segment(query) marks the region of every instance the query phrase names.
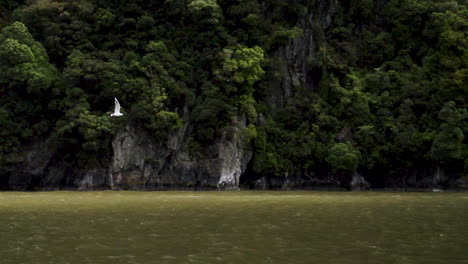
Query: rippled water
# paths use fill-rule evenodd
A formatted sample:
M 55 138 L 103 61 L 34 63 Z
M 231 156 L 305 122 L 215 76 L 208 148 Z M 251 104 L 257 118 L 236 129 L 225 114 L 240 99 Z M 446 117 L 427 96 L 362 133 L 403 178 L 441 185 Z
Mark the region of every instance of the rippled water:
M 354 192 L 350 193 L 312 192 L 110 192 L 0 193 L 0 263 L 213 263 L 426 263 L 468 263 L 468 193 L 388 193 Z

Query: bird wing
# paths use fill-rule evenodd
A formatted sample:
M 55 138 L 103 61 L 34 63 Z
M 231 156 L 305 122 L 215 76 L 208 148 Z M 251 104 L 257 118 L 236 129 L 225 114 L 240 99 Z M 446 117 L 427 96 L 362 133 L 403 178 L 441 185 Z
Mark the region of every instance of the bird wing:
M 120 113 L 120 104 L 116 98 L 114 98 L 115 100 L 115 108 L 114 112 L 116 113 Z

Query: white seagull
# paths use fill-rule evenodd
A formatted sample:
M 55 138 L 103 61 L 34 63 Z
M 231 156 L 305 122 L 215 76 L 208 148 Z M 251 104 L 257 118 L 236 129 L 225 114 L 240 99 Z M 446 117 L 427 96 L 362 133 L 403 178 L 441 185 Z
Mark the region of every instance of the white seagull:
M 114 98 L 115 100 L 115 106 L 114 113 L 109 116 L 123 116 L 122 112 L 121 114 L 120 111 L 120 104 L 116 98 Z

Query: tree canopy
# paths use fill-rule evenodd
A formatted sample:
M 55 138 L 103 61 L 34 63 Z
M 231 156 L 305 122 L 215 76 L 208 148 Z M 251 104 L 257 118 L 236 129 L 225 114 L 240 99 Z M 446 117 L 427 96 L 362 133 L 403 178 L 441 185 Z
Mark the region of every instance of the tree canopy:
M 255 174 L 282 176 L 295 173 L 300 174 L 332 175 L 340 171 L 363 171 L 373 180 L 399 174 L 399 168 L 421 168 L 439 162 L 465 164 L 456 175 L 466 175 L 468 166 L 467 124 L 468 60 L 468 11 L 465 0 L 390 0 L 386 1 L 358 0 L 331 2 L 325 6 L 334 10 L 332 17 L 322 13 L 320 1 L 240 0 L 96 1 L 35 0 L 31 1 L 5 1 L 0 7 L 0 160 L 0 166 L 8 166 L 21 160 L 21 148 L 35 141 L 50 139 L 57 151 L 85 166 L 97 159 L 105 159 L 111 155 L 111 140 L 116 131 L 130 121 L 152 134 L 155 141 L 165 141 L 168 135 L 188 122 L 192 125 L 190 151 L 203 155 L 204 147 L 225 135 L 235 120 L 247 118 L 244 147 L 253 151 L 252 170 Z M 303 36 L 307 30 L 312 31 L 313 44 L 307 58 L 295 58 L 306 61 L 303 71 L 313 73 L 313 85 L 292 83 L 292 93 L 281 96 L 289 97 L 280 105 L 273 103 L 281 85 L 298 69 L 287 69 L 284 48 Z M 113 105 L 113 97 L 120 98 L 125 116 L 120 121 L 108 116 Z M 306 24 L 315 11 L 328 26 Z

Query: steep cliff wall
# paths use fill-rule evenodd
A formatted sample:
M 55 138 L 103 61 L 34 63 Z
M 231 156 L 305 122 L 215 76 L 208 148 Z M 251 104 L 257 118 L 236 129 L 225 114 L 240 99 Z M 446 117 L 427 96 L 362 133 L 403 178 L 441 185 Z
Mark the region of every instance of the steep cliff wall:
M 281 73 L 282 79 L 278 82 L 273 82 L 270 84 L 271 90 L 269 101 L 273 111 L 283 108 L 289 100 L 295 96 L 295 88 L 302 87 L 310 91 L 316 87 L 321 76 L 321 68 L 310 68 L 310 61 L 315 59 L 317 50 L 321 44 L 316 42 L 320 40 L 319 34 L 323 34 L 323 30 L 330 26 L 338 4 L 338 0 L 332 0 L 328 1 L 318 1 L 317 6 L 309 11 L 308 15 L 300 20 L 297 26 L 303 30 L 303 36 L 290 40 L 287 46 L 281 47 L 270 55 L 273 60 L 281 62 Z
M 427 147 L 422 155 L 427 156 L 441 124 L 440 119 L 427 126 L 411 127 L 421 117 L 434 121 L 443 101 L 430 106 L 421 96 L 437 90 L 422 90 L 427 84 L 409 78 L 406 86 L 401 83 L 406 67 L 398 77 L 393 68 L 385 69 L 378 66 L 398 53 L 392 42 L 392 27 L 378 14 L 372 20 L 370 15 L 382 9 L 385 1 L 366 1 L 370 6 L 362 7 L 355 2 L 332 0 L 303 1 L 297 7 L 263 1 L 249 1 L 251 5 L 220 1 L 202 12 L 203 6 L 184 9 L 169 4 L 161 8 L 173 15 L 168 29 L 156 30 L 158 23 L 166 23 L 165 13 L 141 15 L 152 9 L 142 6 L 138 12 L 128 12 L 111 4 L 105 13 L 97 4 L 95 13 L 83 11 L 71 1 L 65 1 L 74 19 L 86 25 L 90 21 L 98 21 L 79 34 L 95 34 L 85 42 L 69 45 L 69 36 L 43 35 L 50 24 L 57 24 L 56 28 L 68 28 L 68 20 L 44 16 L 46 23 L 35 26 L 37 14 L 32 11 L 58 7 L 44 5 L 24 10 L 23 19 L 37 40 L 36 46 L 42 43 L 47 49 L 34 48 L 47 61 L 46 50 L 50 58 L 50 66 L 58 69 L 49 80 L 51 97 L 37 103 L 30 99 L 37 94 L 5 100 L 28 102 L 32 105 L 43 105 L 43 111 L 24 119 L 24 127 L 35 125 L 40 133 L 34 136 L 35 142 L 25 143 L 36 130 L 26 131 L 20 138 L 12 135 L 3 142 L 15 142 L 11 150 L 24 143 L 16 161 L 0 170 L 0 188 L 24 190 L 73 189 L 232 189 L 246 188 L 269 189 L 313 188 L 335 189 L 339 188 L 364 189 L 369 187 L 428 188 L 441 186 L 467 188 L 467 178 L 456 179 L 450 175 L 460 175 L 462 164 L 452 173 L 447 165 L 422 157 L 411 146 L 415 138 L 424 138 L 418 147 Z M 375 154 L 373 163 L 395 156 L 384 169 L 395 171 L 382 177 L 360 160 L 348 175 L 336 175 L 326 157 L 334 144 L 349 141 L 352 150 L 361 149 L 362 155 Z M 253 135 L 271 120 L 273 135 L 264 135 L 265 141 L 272 140 L 286 141 L 295 137 L 297 145 L 282 149 L 286 144 L 275 142 L 261 154 L 277 158 L 267 172 L 273 175 L 257 175 L 251 169 L 254 145 L 248 146 L 244 137 L 246 125 L 253 125 Z M 138 123 L 130 118 L 114 132 L 113 123 L 103 117 L 108 109 L 103 105 L 110 93 L 127 98 L 141 115 Z M 141 125 L 163 111 L 183 120 L 183 125 L 164 139 L 154 136 Z M 86 143 L 99 149 L 111 149 L 95 161 L 81 165 L 60 151 L 79 152 Z M 316 62 L 329 60 L 329 69 L 349 57 L 365 61 L 364 66 L 346 61 L 346 70 L 338 69 L 328 76 L 328 87 L 324 88 L 326 67 Z M 281 152 L 292 153 L 300 148 L 313 148 L 315 143 L 325 150 L 309 154 L 310 167 L 302 166 L 304 160 Z M 423 57 L 411 51 L 411 47 L 402 51 L 404 64 L 416 60 L 411 68 L 419 69 Z M 119 25 L 109 34 L 124 33 L 116 43 L 107 43 L 99 50 L 100 42 L 109 38 L 103 33 L 115 25 Z M 262 80 L 263 52 L 267 50 L 271 68 L 264 70 L 278 78 Z M 53 133 L 73 138 L 58 150 L 53 148 Z M 11 30 L 21 29 L 24 34 L 19 40 L 29 45 L 33 40 L 26 27 L 16 24 Z M 298 133 L 298 125 L 312 104 L 317 108 L 308 114 L 308 127 Z M 324 32 L 336 25 L 338 42 L 328 42 Z M 340 48 L 330 58 L 322 59 L 320 47 Z M 26 104 L 17 108 L 11 107 L 11 113 L 19 116 L 31 106 Z M 364 41 L 370 42 L 367 48 L 371 56 L 359 58 Z M 302 29 L 303 35 L 294 39 L 290 34 L 292 26 Z M 103 136 L 114 133 L 111 144 L 99 145 Z M 61 49 L 44 40 L 59 39 L 64 38 Z M 15 125 L 9 113 L 0 109 L 1 118 Z M 32 90 L 22 80 L 15 89 Z M 56 111 L 46 123 L 40 122 L 49 111 Z M 307 99 L 302 106 L 290 103 L 302 97 Z M 191 144 L 197 136 L 201 147 L 191 149 Z M 0 86 L 14 82 L 3 75 Z M 354 69 L 376 73 L 365 78 L 366 73 L 354 73 Z M 447 140 L 441 137 L 439 150 L 444 150 Z M 127 15 L 131 17 L 117 23 L 114 18 Z M 166 127 L 164 122 L 153 122 L 153 127 Z M 184 23 L 189 25 L 179 31 L 173 29 Z M 84 50 L 63 56 L 63 51 Z M 388 143 L 386 148 L 375 149 L 380 143 Z M 383 24 L 369 29 L 365 27 L 378 22 Z M 341 24 L 335 21 L 336 14 L 342 16 Z M 223 26 L 221 12 L 229 21 Z M 452 100 L 450 91 L 442 101 Z M 419 31 L 413 42 L 420 44 Z M 283 138 L 283 132 L 290 132 L 293 136 Z M 242 64 L 248 65 L 241 71 L 235 72 Z M 70 109 L 53 105 L 74 105 Z M 296 114 L 293 126 L 287 122 Z M 455 147 L 462 144 L 461 140 L 452 142 Z M 288 23 L 289 15 L 298 22 Z M 300 141 L 305 138 L 310 140 L 303 146 Z M 401 146 L 388 150 L 398 141 Z M 167 86 L 167 91 L 152 89 Z M 463 99 L 456 102 L 462 110 Z M 289 168 L 278 168 L 289 162 Z M 139 55 L 131 54 L 139 47 Z M 411 154 L 400 159 L 401 153 Z M 295 113 L 283 111 L 288 107 Z M 427 56 L 426 63 L 435 57 Z M 61 14 L 63 6 L 55 10 Z M 5 37 L 13 36 L 6 30 Z M 258 112 L 258 123 L 253 121 Z M 210 122 L 218 117 L 221 122 Z M 260 32 L 266 35 L 252 37 Z M 412 87 L 404 91 L 399 87 Z M 198 120 L 194 116 L 205 114 Z M 141 37 L 141 43 L 133 41 Z M 148 83 L 146 89 L 138 89 Z M 187 109 L 190 104 L 194 113 Z M 282 111 L 287 113 L 279 119 Z M 16 131 L 23 132 L 19 125 Z M 257 60 L 249 61 L 255 55 Z M 96 52 L 86 51 L 96 48 Z
M 47 142 L 42 142 L 32 145 L 24 151 L 25 159 L 16 166 L 0 172 L 0 188 L 14 190 L 41 190 L 74 189 L 82 190 L 113 189 L 148 190 L 163 189 L 187 189 L 191 190 L 208 189 L 235 190 L 239 189 L 239 179 L 252 155 L 250 151 L 244 150 L 242 132 L 245 127 L 245 117 L 236 121 L 228 135 L 218 139 L 204 151 L 205 157 L 188 152 L 187 148 L 190 132 L 190 121 L 185 122 L 184 126 L 170 136 L 166 142 L 159 142 L 153 139 L 149 133 L 131 123 L 119 131 L 112 143 L 113 155 L 111 162 L 95 168 L 76 168 L 73 163 L 59 162 L 53 160 L 53 153 L 48 150 Z
M 206 156 L 196 157 L 187 150 L 191 123 L 187 122 L 178 132 L 171 135 L 166 143 L 154 142 L 146 132 L 130 126 L 119 132 L 113 143 L 114 154 L 109 176 L 109 187 L 114 188 L 145 189 L 185 188 L 192 189 L 206 188 L 237 189 L 240 176 L 243 172 L 251 156 L 251 152 L 243 150 L 240 131 L 245 127 L 245 120 L 240 119 L 232 129 L 231 134 L 217 140 L 205 152 Z

